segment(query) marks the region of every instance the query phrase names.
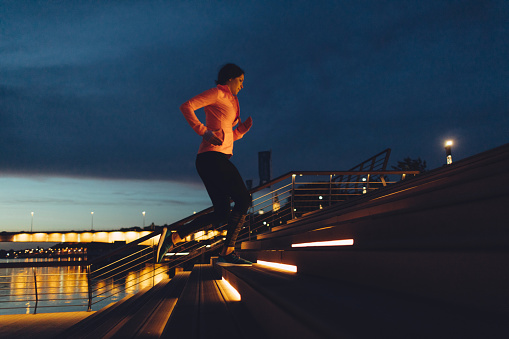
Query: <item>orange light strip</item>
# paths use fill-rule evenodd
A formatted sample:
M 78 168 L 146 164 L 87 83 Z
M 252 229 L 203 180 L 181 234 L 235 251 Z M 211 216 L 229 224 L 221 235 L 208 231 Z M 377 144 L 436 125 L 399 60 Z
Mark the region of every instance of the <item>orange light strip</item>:
M 229 299 L 233 301 L 241 301 L 241 296 L 239 292 L 223 277 L 222 280 L 223 287 L 229 292 Z
M 302 243 L 296 244 L 292 244 L 292 247 L 312 247 L 333 246 L 350 246 L 354 244 L 354 240 L 352 239 L 344 239 L 342 240 L 324 241 L 316 242 Z
M 284 264 L 257 260 L 257 264 L 259 264 L 265 266 L 276 268 L 287 271 L 293 272 L 297 272 L 297 266 L 293 265 Z

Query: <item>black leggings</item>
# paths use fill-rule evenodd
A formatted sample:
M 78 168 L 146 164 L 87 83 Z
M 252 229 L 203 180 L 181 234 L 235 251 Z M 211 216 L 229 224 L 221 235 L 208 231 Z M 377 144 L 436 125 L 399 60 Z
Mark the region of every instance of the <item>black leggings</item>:
M 203 229 L 211 224 L 217 226 L 227 222 L 230 212 L 230 200 L 234 200 L 234 206 L 232 211 L 241 214 L 246 214 L 251 204 L 251 197 L 238 170 L 229 160 L 229 156 L 219 152 L 205 152 L 197 155 L 196 162 L 196 168 L 205 186 L 214 207 L 214 211 L 210 213 L 197 217 L 193 221 L 178 228 L 177 232 L 182 239 L 188 235 Z

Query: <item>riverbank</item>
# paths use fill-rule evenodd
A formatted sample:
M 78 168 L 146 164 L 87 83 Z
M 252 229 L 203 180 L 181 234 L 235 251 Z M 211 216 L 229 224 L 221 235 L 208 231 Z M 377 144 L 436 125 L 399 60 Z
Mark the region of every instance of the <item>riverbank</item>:
M 17 339 L 21 338 L 28 339 L 34 338 L 41 339 L 51 339 L 66 329 L 93 314 L 94 312 L 89 312 L 84 311 L 80 312 L 68 312 L 50 313 L 30 314 L 0 315 L 0 338 L 5 339 Z
M 59 243 L 49 247 L 41 247 L 37 246 L 36 248 L 30 247 L 30 243 L 26 243 L 28 247 L 24 249 L 15 251 L 16 250 L 0 250 L 0 260 L 19 259 L 31 259 L 42 258 L 52 260 L 63 261 L 89 260 L 104 255 L 125 245 L 126 241 L 117 241 L 113 243 L 92 242 L 90 243 L 79 243 L 69 242 Z

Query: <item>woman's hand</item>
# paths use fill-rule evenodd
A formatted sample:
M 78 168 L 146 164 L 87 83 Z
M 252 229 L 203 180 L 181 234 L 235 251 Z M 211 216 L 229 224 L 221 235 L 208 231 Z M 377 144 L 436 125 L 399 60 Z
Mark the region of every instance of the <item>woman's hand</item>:
M 239 125 L 237 128 L 238 131 L 243 134 L 247 133 L 251 127 L 253 123 L 251 117 L 249 117 L 243 122 L 239 123 Z
M 212 130 L 207 130 L 203 135 L 203 139 L 208 142 L 214 145 L 218 146 L 222 145 L 224 139 L 220 138 L 219 134 L 222 133 L 222 130 L 210 131 Z

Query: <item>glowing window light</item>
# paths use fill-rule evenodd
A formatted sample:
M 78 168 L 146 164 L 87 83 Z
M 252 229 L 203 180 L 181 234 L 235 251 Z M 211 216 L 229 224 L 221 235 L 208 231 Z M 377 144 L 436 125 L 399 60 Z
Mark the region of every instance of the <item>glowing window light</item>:
M 315 242 L 292 244 L 292 247 L 313 247 L 332 246 L 350 246 L 354 244 L 354 240 L 352 239 L 342 239 L 344 240 L 323 241 Z
M 184 256 L 189 255 L 189 252 L 181 252 L 177 253 L 166 253 L 166 256 Z
M 229 292 L 229 299 L 233 301 L 241 301 L 241 296 L 239 292 L 238 292 L 223 276 L 221 281 L 226 290 Z
M 112 243 L 116 241 L 126 241 L 125 232 L 116 231 L 114 232 L 108 232 L 108 238 L 110 243 Z
M 257 264 L 259 264 L 265 266 L 276 268 L 287 271 L 293 272 L 297 272 L 297 267 L 298 266 L 285 264 L 270 262 L 259 260 L 257 260 Z

